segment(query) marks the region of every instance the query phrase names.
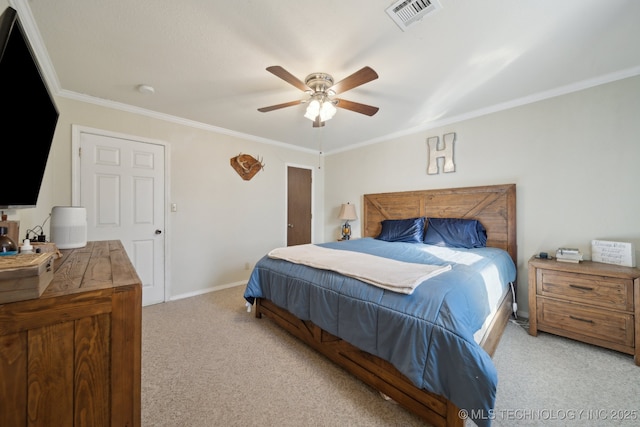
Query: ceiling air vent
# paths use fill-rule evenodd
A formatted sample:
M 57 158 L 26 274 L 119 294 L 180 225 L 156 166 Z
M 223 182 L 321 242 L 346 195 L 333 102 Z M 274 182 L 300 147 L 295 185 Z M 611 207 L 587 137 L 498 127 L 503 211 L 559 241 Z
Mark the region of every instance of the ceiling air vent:
M 437 0 L 399 0 L 390 5 L 386 10 L 386 12 L 397 25 L 404 31 L 411 25 L 419 21 L 428 14 L 435 12 L 441 8 L 441 6 Z

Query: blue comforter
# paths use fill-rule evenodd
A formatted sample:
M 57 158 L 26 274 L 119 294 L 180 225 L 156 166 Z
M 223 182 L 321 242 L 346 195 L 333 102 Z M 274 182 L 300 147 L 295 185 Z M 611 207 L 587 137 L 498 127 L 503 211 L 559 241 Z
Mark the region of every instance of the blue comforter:
M 479 426 L 487 425 L 494 406 L 497 383 L 497 373 L 490 357 L 474 340 L 474 333 L 481 328 L 486 318 L 496 307 L 516 275 L 515 265 L 506 252 L 496 248 L 456 249 L 415 243 L 387 242 L 370 238 L 327 243 L 320 246 L 342 250 L 356 251 L 403 261 L 436 265 L 453 265 L 451 270 L 424 281 L 410 296 L 382 289 L 328 270 L 321 270 L 265 256 L 256 264 L 246 288 L 244 298 L 253 305 L 255 298 L 266 298 L 303 320 L 309 320 L 323 329 L 347 341 L 355 346 L 390 362 L 418 387 L 446 397 L 461 409 L 466 409 Z

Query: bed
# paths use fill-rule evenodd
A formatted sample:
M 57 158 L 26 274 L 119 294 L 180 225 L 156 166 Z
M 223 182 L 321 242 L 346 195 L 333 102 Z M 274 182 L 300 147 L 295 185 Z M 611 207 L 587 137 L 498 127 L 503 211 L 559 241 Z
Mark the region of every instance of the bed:
M 362 239 L 307 246 L 315 251 L 372 259 L 392 263 L 425 264 L 439 269 L 433 276 L 402 292 L 372 284 L 368 278 L 357 279 L 350 276 L 351 272 L 339 272 L 277 257 L 275 251 L 261 259 L 253 270 L 244 295 L 249 304 L 255 304 L 255 317 L 267 317 L 381 393 L 435 426 L 462 426 L 468 416 L 481 426 L 490 424 L 497 383 L 497 374 L 490 358 L 512 313 L 515 274 L 517 258 L 515 209 L 515 184 L 372 194 L 363 195 Z M 415 218 L 452 218 L 478 221 L 486 231 L 486 242 L 480 248 L 456 248 L 401 241 L 388 242 L 377 239 L 385 223 Z

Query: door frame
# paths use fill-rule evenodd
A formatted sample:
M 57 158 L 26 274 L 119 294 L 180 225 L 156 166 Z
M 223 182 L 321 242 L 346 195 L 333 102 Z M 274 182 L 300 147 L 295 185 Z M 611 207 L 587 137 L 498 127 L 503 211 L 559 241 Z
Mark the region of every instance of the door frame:
M 316 220 L 315 209 L 315 183 L 316 185 L 315 167 L 293 163 L 285 163 L 284 173 L 285 177 L 285 188 L 284 211 L 285 215 L 284 222 L 284 237 L 285 247 L 288 240 L 287 220 L 288 222 L 288 201 L 289 197 L 288 190 L 288 171 L 289 167 L 292 167 L 309 170 L 311 171 L 311 212 L 312 216 L 311 221 L 311 242 L 315 242 L 315 227 L 314 225 Z
M 89 133 L 102 136 L 116 138 L 125 139 L 143 143 L 159 145 L 164 146 L 164 195 L 165 199 L 164 208 L 164 259 L 163 263 L 164 275 L 164 302 L 169 301 L 171 296 L 170 268 L 171 262 L 170 239 L 171 241 L 170 214 L 170 153 L 170 145 L 165 141 L 128 134 L 116 132 L 74 124 L 72 124 L 71 153 L 71 157 L 72 205 L 77 207 L 80 203 L 80 180 L 81 172 L 80 157 L 79 153 L 80 147 L 81 133 Z

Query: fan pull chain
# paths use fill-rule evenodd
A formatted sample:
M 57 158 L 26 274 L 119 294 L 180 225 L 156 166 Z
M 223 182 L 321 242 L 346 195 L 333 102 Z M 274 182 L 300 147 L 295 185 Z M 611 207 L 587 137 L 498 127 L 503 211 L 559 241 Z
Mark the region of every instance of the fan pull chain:
M 322 128 L 320 128 L 319 131 L 319 142 L 318 147 L 319 145 L 318 160 L 318 169 L 321 169 L 322 167 L 322 159 L 323 149 L 322 140 L 323 142 L 322 133 Z

